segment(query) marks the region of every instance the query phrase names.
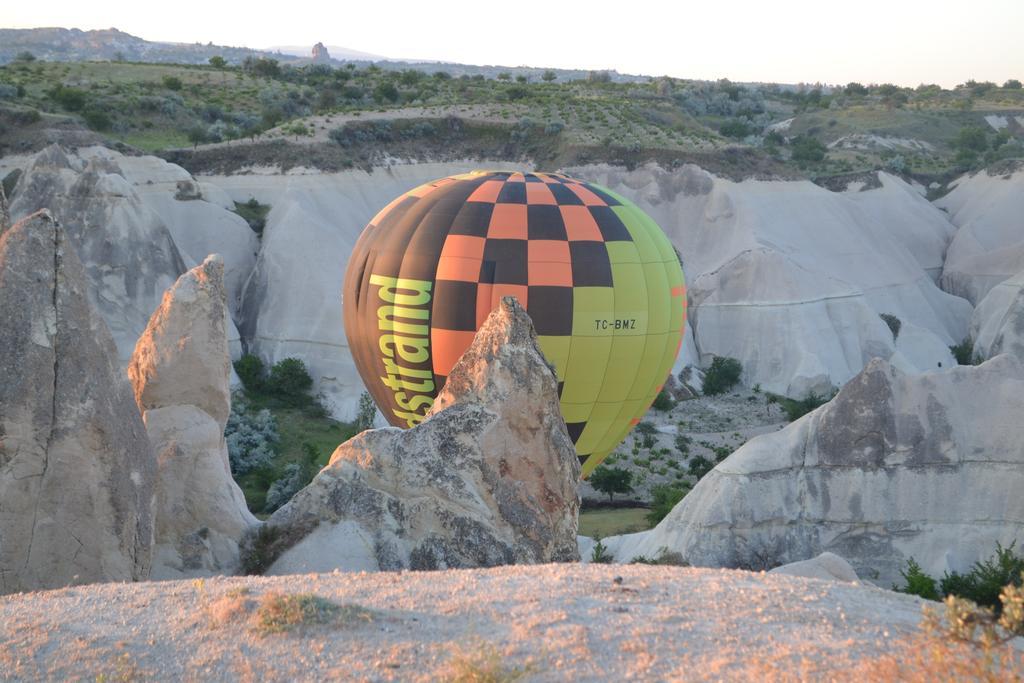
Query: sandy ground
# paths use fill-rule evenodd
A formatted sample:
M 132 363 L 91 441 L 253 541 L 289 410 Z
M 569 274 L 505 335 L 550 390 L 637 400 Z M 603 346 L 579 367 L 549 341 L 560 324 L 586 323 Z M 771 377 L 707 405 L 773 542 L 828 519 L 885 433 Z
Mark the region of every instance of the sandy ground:
M 526 680 L 748 680 L 785 677 L 830 678 L 853 665 L 893 652 L 917 630 L 923 602 L 916 598 L 862 585 L 738 571 L 671 567 L 582 565 L 575 564 L 434 572 L 331 574 L 99 585 L 0 597 L 0 680 L 322 680 L 415 681 L 457 679 L 477 667 L 497 673 L 523 673 Z M 255 625 L 261 597 L 273 591 L 315 594 L 341 605 L 357 604 L 370 610 L 370 615 L 279 633 L 263 634 Z

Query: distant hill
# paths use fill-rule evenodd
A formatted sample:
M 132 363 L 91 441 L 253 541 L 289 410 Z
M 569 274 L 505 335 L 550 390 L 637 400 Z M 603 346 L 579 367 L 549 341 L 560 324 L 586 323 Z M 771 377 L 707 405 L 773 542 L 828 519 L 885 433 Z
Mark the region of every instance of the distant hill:
M 390 61 L 404 61 L 402 60 L 394 60 L 388 57 L 383 56 L 335 45 L 325 45 L 326 48 L 333 60 Z M 311 46 L 274 46 L 265 49 L 266 52 L 270 52 L 281 53 L 285 55 L 303 58 L 309 58 L 311 54 Z
M 162 63 L 171 62 L 189 64 L 206 63 L 211 56 L 222 55 L 229 63 L 240 63 L 245 57 L 253 55 L 274 55 L 253 49 L 229 47 L 197 43 L 172 43 L 148 41 L 115 28 L 84 31 L 73 28 L 48 27 L 28 29 L 0 29 L 0 64 L 9 63 L 21 52 L 30 52 L 38 59 L 46 61 L 140 61 Z
M 106 61 L 189 64 L 206 64 L 211 56 L 220 55 L 230 64 L 239 64 L 248 56 L 273 58 L 284 64 L 300 65 L 310 63 L 312 47 L 286 46 L 263 49 L 222 46 L 211 43 L 175 43 L 148 41 L 115 28 L 85 31 L 73 28 L 46 27 L 27 29 L 0 29 L 0 65 L 12 62 L 19 53 L 30 52 L 38 60 L 62 62 Z M 538 80 L 545 70 L 541 67 L 454 64 L 441 62 L 396 60 L 338 46 L 326 46 L 332 58 L 327 63 L 337 66 L 352 61 L 361 66 L 375 64 L 382 69 L 391 70 L 412 68 L 430 72 L 443 70 L 455 77 L 481 75 L 492 79 L 502 72 Z M 573 80 L 587 77 L 589 71 L 580 69 L 553 69 L 559 81 Z M 648 80 L 645 76 L 628 75 L 607 70 L 611 82 L 636 82 Z

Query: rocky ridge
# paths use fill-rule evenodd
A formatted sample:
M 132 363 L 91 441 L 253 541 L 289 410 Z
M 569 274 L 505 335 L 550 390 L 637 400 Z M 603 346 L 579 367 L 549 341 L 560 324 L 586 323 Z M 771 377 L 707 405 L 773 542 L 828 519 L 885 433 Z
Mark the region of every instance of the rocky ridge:
M 149 578 L 153 537 L 153 505 L 156 474 L 152 451 L 128 386 L 120 372 L 113 340 L 103 321 L 89 304 L 87 277 L 68 233 L 47 211 L 30 214 L 0 234 L 0 378 L 0 543 L 0 593 L 51 588 L 97 581 L 131 581 Z
M 530 318 L 513 298 L 505 298 L 480 328 L 472 344 L 453 369 L 426 420 L 411 430 L 389 428 L 366 431 L 338 447 L 326 468 L 269 519 L 265 533 L 279 544 L 268 553 L 274 560 L 268 572 L 276 574 L 334 570 L 433 569 L 579 560 L 576 542 L 579 464 L 560 413 L 556 377 L 540 351 Z
M 230 362 L 226 332 L 228 320 L 223 261 L 215 254 L 181 276 L 166 294 L 137 344 L 127 370 L 156 457 L 157 464 L 155 552 L 152 578 L 168 578 L 236 572 L 239 567 L 239 543 L 258 522 L 248 510 L 242 492 L 231 476 L 224 432 L 230 409 Z

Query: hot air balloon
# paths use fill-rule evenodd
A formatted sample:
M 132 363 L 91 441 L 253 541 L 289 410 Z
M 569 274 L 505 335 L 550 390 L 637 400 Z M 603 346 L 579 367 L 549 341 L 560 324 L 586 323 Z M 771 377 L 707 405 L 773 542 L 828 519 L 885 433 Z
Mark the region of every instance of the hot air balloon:
M 679 257 L 660 227 L 634 204 L 610 190 L 560 174 L 478 171 L 426 183 L 393 200 L 370 221 L 353 249 L 344 284 L 344 322 L 350 349 L 365 385 L 387 419 L 396 426 L 411 427 L 421 422 L 452 368 L 473 340 L 474 334 L 503 296 L 514 295 L 532 317 L 542 351 L 556 369 L 562 412 L 586 476 L 617 446 L 650 407 L 670 372 L 684 337 L 686 297 Z

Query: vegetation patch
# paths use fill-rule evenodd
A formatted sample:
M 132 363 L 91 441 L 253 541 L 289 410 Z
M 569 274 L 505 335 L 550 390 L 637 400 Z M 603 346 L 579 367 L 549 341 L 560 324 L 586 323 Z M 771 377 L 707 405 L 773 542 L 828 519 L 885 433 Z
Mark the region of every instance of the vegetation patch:
M 260 204 L 254 197 L 245 202 L 235 202 L 235 213 L 242 217 L 256 234 L 261 237 L 266 224 L 266 219 L 272 206 L 265 204 Z
M 358 605 L 352 604 L 340 605 L 311 593 L 291 594 L 272 592 L 263 596 L 254 614 L 253 628 L 263 635 L 289 632 L 316 626 L 354 626 L 371 622 L 376 617 L 374 612 Z

